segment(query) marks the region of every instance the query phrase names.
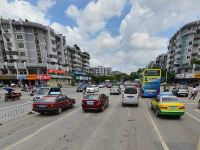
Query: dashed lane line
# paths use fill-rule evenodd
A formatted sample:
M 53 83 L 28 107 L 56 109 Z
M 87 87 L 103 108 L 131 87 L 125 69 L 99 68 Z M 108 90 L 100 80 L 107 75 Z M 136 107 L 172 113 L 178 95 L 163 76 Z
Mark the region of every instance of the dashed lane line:
M 59 118 L 53 122 L 50 123 L 46 125 L 41 128 L 40 128 L 32 134 L 20 140 L 15 143 L 10 145 L 10 146 L 4 148 L 3 150 L 9 150 L 13 148 L 14 150 L 16 146 L 24 142 L 37 135 L 46 129 L 55 124 L 61 120 L 63 120 L 65 118 L 78 111 L 82 108 L 80 106 L 79 108 L 75 110 L 70 112 L 62 117 Z
M 186 114 L 187 115 L 192 118 L 199 122 L 200 122 L 200 119 L 199 119 L 191 114 L 187 112 L 185 112 Z M 195 110 L 194 109 L 194 111 L 195 111 Z
M 156 131 L 156 135 L 157 134 L 162 146 L 164 150 L 169 150 L 169 148 L 163 138 L 156 124 L 153 120 L 152 116 L 150 114 L 147 109 L 146 103 L 145 102 L 145 107 L 146 115 L 147 113 L 149 117 L 148 117 L 150 120 L 152 124 L 155 131 Z

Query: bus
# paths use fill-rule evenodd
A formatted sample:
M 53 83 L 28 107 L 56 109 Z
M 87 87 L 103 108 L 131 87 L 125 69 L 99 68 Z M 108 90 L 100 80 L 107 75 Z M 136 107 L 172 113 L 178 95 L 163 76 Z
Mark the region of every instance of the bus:
M 144 70 L 141 77 L 141 85 L 142 83 L 141 90 L 141 97 L 156 97 L 160 92 L 161 75 L 161 69 L 144 69 Z

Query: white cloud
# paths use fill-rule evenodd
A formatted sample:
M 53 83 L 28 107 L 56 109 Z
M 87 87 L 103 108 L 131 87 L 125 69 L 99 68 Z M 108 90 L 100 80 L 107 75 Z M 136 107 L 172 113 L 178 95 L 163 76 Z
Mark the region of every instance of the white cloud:
M 126 0 L 98 0 L 97 2 L 93 1 L 89 2 L 86 7 L 82 10 L 79 10 L 76 6 L 72 5 L 69 6 L 66 11 L 66 14 L 71 17 L 75 19 L 80 29 L 86 32 L 94 33 L 95 32 L 99 31 L 105 27 L 106 23 L 106 21 L 113 17 L 114 16 L 120 16 L 121 14 L 121 12 L 126 2 Z
M 41 10 L 46 12 L 48 9 L 49 8 L 56 4 L 56 0 L 38 0 L 37 7 Z
M 41 11 L 37 6 L 34 6 L 30 3 L 26 1 L 20 0 L 22 1 L 18 1 L 18 0 L 8 2 L 7 0 L 1 0 L 0 3 L 0 14 L 3 18 L 20 19 L 29 19 L 27 20 L 39 23 L 46 25 L 48 25 L 50 22 L 51 21 L 46 18 L 46 14 Z

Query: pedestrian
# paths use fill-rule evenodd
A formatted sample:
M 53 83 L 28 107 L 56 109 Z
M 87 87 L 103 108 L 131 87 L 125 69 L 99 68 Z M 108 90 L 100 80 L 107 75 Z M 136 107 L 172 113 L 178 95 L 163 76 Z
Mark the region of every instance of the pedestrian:
M 191 95 L 189 99 L 193 98 L 193 100 L 194 100 L 198 92 L 198 90 L 196 86 L 194 84 L 191 92 Z

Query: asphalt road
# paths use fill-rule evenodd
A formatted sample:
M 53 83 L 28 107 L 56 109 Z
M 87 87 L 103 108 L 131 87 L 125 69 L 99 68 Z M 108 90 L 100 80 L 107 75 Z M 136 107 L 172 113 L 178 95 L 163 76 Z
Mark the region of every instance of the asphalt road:
M 88 150 L 160 150 L 197 150 L 197 148 L 200 136 L 200 110 L 197 109 L 197 100 L 189 101 L 185 98 L 181 98 L 186 105 L 186 114 L 179 119 L 170 117 L 156 117 L 154 112 L 150 108 L 150 99 L 140 99 L 139 107 L 121 107 L 121 95 L 117 96 L 110 96 L 110 103 L 108 108 L 102 113 L 96 112 L 88 112 L 86 113 L 82 111 L 81 106 L 82 93 L 76 93 L 73 88 L 67 88 L 64 93 L 72 97 L 76 98 L 77 102 L 76 107 L 65 111 L 60 115 L 40 115 L 36 113 L 22 117 L 12 121 L 10 121 L 0 126 L 0 149 L 6 150 L 10 149 L 15 150 Z M 100 90 L 100 92 L 108 94 L 109 90 L 105 88 Z

